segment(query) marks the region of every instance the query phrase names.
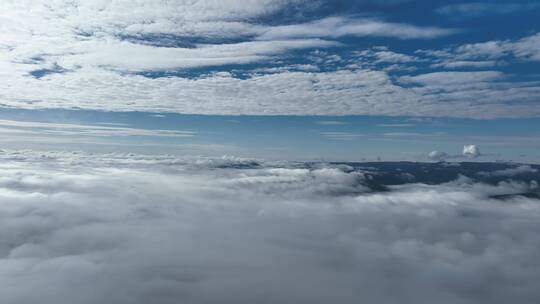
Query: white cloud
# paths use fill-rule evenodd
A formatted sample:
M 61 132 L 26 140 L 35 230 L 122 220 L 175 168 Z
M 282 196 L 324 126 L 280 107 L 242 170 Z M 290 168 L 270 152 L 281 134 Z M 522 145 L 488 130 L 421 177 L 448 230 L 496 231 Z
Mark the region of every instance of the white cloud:
M 435 161 L 443 161 L 449 157 L 449 156 L 447 153 L 439 151 L 433 151 L 428 154 L 428 158 Z
M 291 5 L 300 4 L 306 1 L 298 0 L 225 0 L 221 1 L 209 0 L 181 1 L 153 0 L 154 1 L 143 0 L 129 1 L 131 0 L 75 1 L 62 0 L 52 1 L 39 1 L 25 0 L 19 1 L 7 0 L 2 2 L 3 20 L 9 20 L 23 26 L 22 31 L 28 28 L 48 34 L 68 33 L 67 28 L 75 30 L 79 33 L 96 34 L 104 33 L 109 34 L 173 34 L 185 36 L 193 36 L 206 35 L 214 36 L 238 34 L 237 28 L 243 31 L 249 30 L 249 20 L 274 13 L 287 8 Z M 25 24 L 20 21 L 33 20 L 34 24 Z M 303 8 L 308 9 L 310 5 L 306 4 Z M 59 25 L 55 28 L 50 25 Z
M 79 69 L 85 67 L 101 67 L 124 71 L 138 72 L 143 71 L 176 70 L 175 69 L 215 66 L 231 64 L 246 64 L 270 60 L 272 56 L 299 49 L 337 47 L 339 43 L 317 39 L 303 39 L 305 40 L 261 41 L 255 41 L 230 44 L 208 45 L 200 45 L 196 48 L 176 48 L 156 47 L 119 41 L 94 42 L 88 47 L 75 48 L 75 55 L 63 55 L 55 61 L 66 69 Z
M 361 37 L 368 36 L 389 37 L 403 39 L 429 39 L 448 35 L 458 32 L 453 29 L 446 29 L 435 27 L 421 27 L 407 24 L 386 22 L 374 19 L 352 19 L 341 17 L 330 17 L 323 19 L 308 23 L 279 26 L 269 28 L 257 38 L 266 40 L 313 37 L 326 37 L 335 38 L 345 36 L 357 36 Z
M 469 158 L 476 158 L 480 156 L 481 154 L 479 148 L 475 145 L 465 145 L 463 149 L 463 156 Z
M 512 59 L 536 61 L 540 61 L 540 33 L 536 33 L 516 40 L 495 40 L 477 43 L 464 44 L 457 47 L 444 50 L 419 51 L 419 53 L 438 58 L 438 61 L 433 64 L 437 66 L 452 68 L 467 67 L 475 67 L 479 68 L 484 67 L 494 66 L 498 64 L 503 64 Z
M 306 23 L 281 26 L 265 24 L 258 19 L 295 7 L 304 12 L 318 6 L 312 2 L 276 0 L 226 1 L 201 0 L 193 1 L 104 0 L 91 2 L 59 0 L 50 2 L 9 0 L 0 3 L 0 87 L 1 106 L 34 109 L 47 108 L 166 112 L 198 114 L 315 115 L 379 115 L 446 116 L 481 118 L 538 116 L 540 111 L 536 105 L 540 97 L 540 87 L 537 82 L 514 82 L 501 72 L 488 71 L 453 74 L 449 72 L 416 74 L 414 64 L 435 58 L 433 64 L 449 69 L 496 64 L 512 44 L 512 54 L 526 60 L 537 60 L 536 35 L 516 41 L 493 42 L 489 45 L 463 46 L 463 50 L 425 51 L 417 56 L 392 51 L 385 47 L 371 48 L 352 59 L 328 52 L 321 61 L 295 65 L 279 61 L 295 51 L 307 49 L 329 49 L 341 45 L 331 39 L 346 36 L 381 36 L 407 39 L 436 37 L 453 33 L 448 29 L 421 27 L 372 19 L 337 16 Z M 154 79 L 135 74 L 139 72 L 170 72 L 184 69 L 267 62 L 273 66 L 247 71 L 241 76 L 230 73 L 212 73 L 194 78 L 169 76 Z M 397 70 L 404 76 L 395 79 L 390 72 Z M 486 58 L 481 58 L 487 49 L 495 53 Z M 347 64 L 347 70 L 335 67 Z
M 466 61 L 462 61 L 444 60 L 444 61 L 432 64 L 431 67 L 436 68 L 456 69 L 467 68 L 492 68 L 498 65 L 497 61 L 490 60 L 480 61 L 472 61 L 470 60 Z
M 431 74 L 399 78 L 405 83 L 415 84 L 408 88 L 395 83 L 384 71 L 364 70 L 309 73 L 303 72 L 286 72 L 267 75 L 256 75 L 243 80 L 229 75 L 210 75 L 193 79 L 174 77 L 165 77 L 154 79 L 136 75 L 124 75 L 99 69 L 87 69 L 82 73 L 53 74 L 37 79 L 30 77 L 0 76 L 0 97 L 4 106 L 33 109 L 54 108 L 70 108 L 115 111 L 126 111 L 169 112 L 199 114 L 310 115 L 397 115 L 420 116 L 448 116 L 482 118 L 505 117 L 529 117 L 539 115 L 540 108 L 533 106 L 540 96 L 540 89 L 533 83 L 524 83 L 518 86 L 514 83 L 504 81 L 504 75 L 498 72 Z
M 441 7 L 436 10 L 439 14 L 449 15 L 455 18 L 479 16 L 490 14 L 505 14 L 531 10 L 540 8 L 540 3 L 536 2 L 528 3 L 500 3 L 478 2 L 472 2 L 468 3 L 462 3 L 452 4 Z
M 519 40 L 512 45 L 510 43 L 510 47 L 516 56 L 519 58 L 530 60 L 540 61 L 540 33 L 536 33 L 535 35 L 532 35 Z
M 17 133 L 41 135 L 74 136 L 80 137 L 84 136 L 97 137 L 104 137 L 141 136 L 164 137 L 191 137 L 195 136 L 197 132 L 192 131 L 170 130 L 160 130 L 144 129 L 104 125 L 88 125 L 76 124 L 56 123 L 42 122 L 22 121 L 4 120 L 0 119 L 0 133 Z
M 203 0 L 193 1 L 103 0 L 90 2 L 61 0 L 49 1 L 10 0 L 0 3 L 0 91 L 1 105 L 23 108 L 57 108 L 131 111 L 173 112 L 199 114 L 294 114 L 341 115 L 354 114 L 415 115 L 410 103 L 415 103 L 415 93 L 394 85 L 391 78 L 383 72 L 369 71 L 351 71 L 321 72 L 318 66 L 312 64 L 269 67 L 260 71 L 277 75 L 258 75 L 255 69 L 248 79 L 233 78 L 233 74 L 216 73 L 193 79 L 172 76 L 153 79 L 134 74 L 138 72 L 166 72 L 202 67 L 269 62 L 282 65 L 278 60 L 298 50 L 339 47 L 339 42 L 327 40 L 349 35 L 393 37 L 403 39 L 426 39 L 451 34 L 454 30 L 387 22 L 382 20 L 336 16 L 294 25 L 267 25 L 259 18 L 295 9 L 305 13 L 317 8 L 320 3 L 297 0 L 275 0 L 225 1 Z M 411 56 L 380 49 L 374 55 L 380 62 L 401 63 L 417 59 Z M 326 64 L 337 64 L 345 60 L 336 54 L 328 54 Z
M 378 127 L 393 128 L 405 128 L 417 126 L 415 124 L 403 123 L 391 123 L 389 124 L 377 124 Z
M 491 172 L 481 172 L 477 173 L 480 175 L 487 176 L 507 176 L 511 177 L 516 175 L 528 173 L 534 173 L 538 172 L 538 170 L 534 168 L 533 168 L 529 165 L 522 165 L 514 168 L 510 168 Z
M 538 297 L 540 243 L 538 237 L 540 210 L 538 200 L 520 197 L 501 200 L 489 199 L 490 195 L 518 193 L 534 186 L 523 183 L 508 182 L 493 186 L 477 184 L 466 178 L 447 184 L 430 186 L 415 184 L 392 187 L 390 192 L 366 193 L 363 173 L 349 172 L 351 168 L 325 167 L 308 169 L 264 164 L 254 169 L 230 169 L 222 166 L 250 164 L 248 159 L 190 159 L 122 154 L 101 155 L 22 151 L 3 151 L 0 156 L 0 292 L 5 303 L 119 303 L 251 303 L 260 299 L 272 302 L 393 303 L 404 299 L 416 303 L 524 303 Z M 387 286 L 394 286 L 390 294 Z
M 309 25 L 298 25 L 312 34 L 308 35 L 295 35 L 314 38 L 294 40 L 288 34 L 280 38 L 272 32 L 280 32 L 282 27 L 265 25 L 255 22 L 255 18 L 272 14 L 296 5 L 307 11 L 318 5 L 299 0 L 251 0 L 246 2 L 233 0 L 221 1 L 206 0 L 188 1 L 157 1 L 139 0 L 134 2 L 125 0 L 92 2 L 59 0 L 51 2 L 41 1 L 4 1 L 0 7 L 1 14 L 0 23 L 4 29 L 0 35 L 1 42 L 0 64 L 9 67 L 10 73 L 48 69 L 55 66 L 73 71 L 89 65 L 108 68 L 115 68 L 122 71 L 165 70 L 233 64 L 244 64 L 269 60 L 269 56 L 283 54 L 296 49 L 334 46 L 338 43 L 317 39 L 334 37 L 323 32 L 313 34 L 321 29 L 320 24 L 339 25 L 340 35 L 365 32 L 370 35 L 406 38 L 428 38 L 451 33 L 451 30 L 418 27 L 405 24 L 393 24 L 380 21 L 356 20 L 336 17 L 321 20 Z M 239 43 L 224 44 L 223 39 L 243 40 Z M 181 47 L 183 41 L 191 47 Z
M 418 76 L 405 76 L 400 78 L 401 81 L 420 84 L 427 86 L 439 88 L 447 88 L 452 89 L 455 85 L 464 86 L 471 85 L 476 86 L 479 84 L 502 79 L 505 75 L 501 72 L 495 71 L 476 71 L 474 72 L 435 72 L 417 75 Z
M 389 72 L 396 71 L 405 72 L 413 72 L 417 70 L 418 65 L 425 61 L 425 59 L 419 57 L 397 52 L 391 51 L 388 47 L 382 46 L 376 46 L 366 50 L 353 52 L 355 60 L 347 67 L 351 67 L 358 65 L 365 68 L 378 69 Z
M 324 120 L 322 121 L 318 121 L 315 123 L 322 125 L 331 125 L 329 126 L 336 125 L 346 125 L 347 123 L 342 121 L 328 120 Z
M 3 148 L 16 149 L 49 149 L 53 146 L 57 149 L 81 149 L 92 152 L 115 151 L 128 151 L 142 153 L 151 153 L 157 151 L 161 153 L 181 153 L 191 155 L 208 155 L 239 154 L 243 153 L 237 145 L 200 142 L 199 132 L 192 130 L 138 128 L 119 123 L 77 123 L 73 120 L 69 123 L 56 123 L 48 122 L 4 120 L 0 118 L 0 144 Z
M 324 137 L 328 139 L 335 140 L 344 140 L 342 141 L 356 140 L 360 138 L 365 136 L 366 135 L 347 132 L 328 131 L 326 132 L 321 132 L 320 134 Z
M 374 54 L 377 59 L 375 62 L 399 63 L 402 63 L 413 62 L 418 59 L 417 58 L 404 54 L 397 53 L 390 51 L 378 51 Z

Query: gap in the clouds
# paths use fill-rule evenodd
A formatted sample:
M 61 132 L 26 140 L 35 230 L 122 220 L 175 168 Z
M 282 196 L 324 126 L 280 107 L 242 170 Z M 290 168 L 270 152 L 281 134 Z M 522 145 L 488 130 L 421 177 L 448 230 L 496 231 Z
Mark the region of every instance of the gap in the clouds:
M 166 113 L 80 111 L 74 110 L 27 110 L 2 108 L 0 112 L 0 130 L 3 135 L 1 148 L 24 148 L 87 150 L 99 152 L 113 152 L 117 150 L 127 152 L 211 155 L 217 156 L 226 154 L 244 157 L 306 161 L 306 160 L 343 161 L 404 160 L 429 161 L 428 154 L 432 151 L 444 152 L 454 159 L 459 160 L 464 144 L 475 144 L 479 146 L 483 156 L 477 161 L 492 161 L 496 160 L 540 163 L 540 138 L 538 134 L 539 118 L 481 120 L 444 118 L 358 116 L 237 116 L 193 115 Z M 23 122 L 36 122 L 41 124 L 34 125 Z
M 290 1 L 279 10 L 271 14 L 260 16 L 254 20 L 249 20 L 256 24 L 271 26 L 289 25 L 313 21 L 327 16 L 330 12 L 328 9 L 328 2 L 321 0 L 316 0 L 304 1 Z
M 407 23 L 423 26 L 431 26 L 436 25 L 441 27 L 458 28 L 466 29 L 461 34 L 446 36 L 443 40 L 453 43 L 462 43 L 464 39 L 476 42 L 483 40 L 495 40 L 503 38 L 509 39 L 515 38 L 516 34 L 525 35 L 529 34 L 531 30 L 540 27 L 540 20 L 538 16 L 539 8 L 518 11 L 501 14 L 487 13 L 470 17 L 457 14 L 449 15 L 444 15 L 437 12 L 439 8 L 449 5 L 464 4 L 470 3 L 466 1 L 441 0 L 429 1 L 399 0 L 393 1 L 361 1 L 346 0 L 337 2 L 349 5 L 341 5 L 341 12 L 345 11 L 368 14 L 372 16 L 391 17 L 388 21 Z M 497 4 L 526 4 L 531 2 L 526 0 L 520 1 L 494 0 L 496 1 L 478 1 L 474 3 Z
M 525 82 L 529 81 L 534 82 L 538 82 L 540 67 L 540 62 L 530 61 L 521 61 L 513 60 L 512 64 L 508 64 L 503 61 L 503 62 L 496 67 L 496 69 L 506 74 L 510 75 L 512 81 L 516 82 Z
M 127 35 L 117 35 L 116 37 L 120 40 L 126 41 L 138 44 L 148 45 L 157 47 L 178 48 L 195 48 L 199 45 L 210 44 L 231 44 L 249 41 L 250 36 L 240 37 L 232 37 L 226 38 L 222 37 L 200 36 L 182 36 L 171 34 L 162 34 L 149 34 Z
M 437 185 L 461 180 L 462 183 L 466 184 L 473 181 L 493 185 L 497 185 L 511 180 L 515 182 L 523 182 L 527 183 L 539 180 L 540 176 L 540 165 L 527 165 L 521 166 L 517 164 L 486 162 L 473 162 L 465 161 L 458 164 L 443 162 L 429 163 L 407 162 L 382 162 L 346 163 L 348 167 L 354 168 L 350 171 L 361 170 L 366 170 L 371 172 L 370 177 L 364 181 L 369 188 L 375 191 L 386 191 L 390 190 L 388 186 L 418 183 L 429 185 Z M 536 198 L 540 198 L 540 190 L 533 182 L 531 189 L 526 190 L 518 194 L 529 197 Z M 495 198 L 504 199 L 508 197 L 507 195 L 494 195 Z M 337 165 L 344 163 L 330 163 Z
M 53 74 L 61 74 L 69 72 L 69 70 L 65 69 L 56 63 L 50 68 L 47 68 L 35 70 L 30 72 L 29 74 L 34 77 L 38 79 L 39 79 L 48 75 Z

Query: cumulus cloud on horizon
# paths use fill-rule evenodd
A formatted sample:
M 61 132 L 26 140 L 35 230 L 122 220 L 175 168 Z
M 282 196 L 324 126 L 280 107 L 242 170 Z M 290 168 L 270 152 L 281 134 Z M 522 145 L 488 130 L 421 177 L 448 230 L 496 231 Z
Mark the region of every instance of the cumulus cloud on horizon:
M 476 158 L 480 156 L 481 154 L 479 148 L 475 145 L 465 145 L 463 149 L 463 156 L 469 158 Z
M 518 196 L 504 200 L 492 199 L 493 195 L 518 194 L 535 187 L 533 182 L 504 182 L 494 185 L 481 184 L 465 177 L 441 185 L 407 184 L 391 187 L 389 192 L 370 192 L 367 172 L 343 165 L 324 165 L 308 168 L 294 164 L 271 164 L 231 158 L 214 159 L 143 156 L 124 154 L 98 154 L 19 151 L 1 151 L 0 156 L 0 253 L 0 290 L 3 301 L 10 304 L 35 303 L 88 303 L 109 302 L 120 303 L 251 303 L 255 301 L 309 303 L 355 303 L 359 301 L 383 303 L 532 303 L 538 297 L 540 244 L 538 240 L 540 205 L 537 199 Z
M 443 161 L 449 157 L 449 156 L 446 152 L 438 151 L 433 151 L 429 153 L 428 154 L 428 158 L 437 161 Z
M 436 150 L 428 153 L 427 156 L 428 159 L 436 161 L 444 161 L 448 159 L 474 159 L 483 156 L 478 146 L 473 144 L 468 144 L 463 146 L 462 154 L 450 154 L 443 151 L 438 151 Z

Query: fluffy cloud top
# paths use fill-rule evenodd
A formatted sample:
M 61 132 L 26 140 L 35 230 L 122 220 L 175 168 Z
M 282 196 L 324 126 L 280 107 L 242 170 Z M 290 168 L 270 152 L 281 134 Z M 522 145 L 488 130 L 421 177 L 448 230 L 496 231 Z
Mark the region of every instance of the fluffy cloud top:
M 428 158 L 429 158 L 436 161 L 444 161 L 448 156 L 448 154 L 444 152 L 438 151 L 433 151 L 428 154 Z
M 479 148 L 475 145 L 465 145 L 463 149 L 463 156 L 467 157 L 468 158 L 475 158 L 481 155 Z
M 454 182 L 438 185 L 408 184 L 391 187 L 388 192 L 370 193 L 368 172 L 343 165 L 310 167 L 300 164 L 268 164 L 238 159 L 183 159 L 164 156 L 98 155 L 75 153 L 37 153 L 29 151 L 2 151 L 0 166 L 0 291 L 4 302 L 12 304 L 33 303 L 224 303 L 282 302 L 309 303 L 355 303 L 361 302 L 404 303 L 533 303 L 538 297 L 540 244 L 538 238 L 540 210 L 538 200 L 519 196 L 501 200 L 489 198 L 494 195 L 515 194 L 534 188 L 534 183 L 508 181 L 493 185 L 480 184 L 463 177 Z

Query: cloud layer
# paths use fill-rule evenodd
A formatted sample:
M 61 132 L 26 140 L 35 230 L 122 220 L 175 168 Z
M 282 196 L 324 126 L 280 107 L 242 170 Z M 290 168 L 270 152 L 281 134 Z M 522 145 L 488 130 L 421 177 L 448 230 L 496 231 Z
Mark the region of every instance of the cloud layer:
M 95 110 L 169 112 L 198 114 L 327 115 L 388 115 L 445 116 L 483 118 L 508 117 L 535 117 L 540 115 L 537 105 L 540 95 L 538 81 L 514 79 L 512 74 L 498 71 L 497 67 L 513 61 L 539 61 L 538 33 L 520 39 L 487 41 L 440 49 L 419 50 L 405 53 L 372 44 L 368 39 L 360 44 L 359 38 L 424 41 L 462 33 L 463 29 L 395 22 L 366 15 L 324 15 L 319 8 L 329 4 L 325 1 L 278 0 L 226 1 L 147 1 L 11 1 L 0 3 L 0 26 L 4 29 L 0 35 L 0 106 L 26 108 L 91 109 Z
M 538 200 L 519 196 L 502 200 L 489 198 L 494 195 L 518 193 L 538 187 L 534 182 L 504 182 L 494 185 L 480 184 L 466 178 L 440 185 L 407 184 L 392 187 L 390 192 L 372 193 L 366 182 L 373 173 L 343 165 L 307 167 L 301 164 L 269 164 L 232 158 L 214 159 L 161 157 L 120 154 L 103 155 L 22 151 L 2 151 L 0 169 L 0 290 L 4 301 L 15 304 L 24 303 L 223 303 L 284 302 L 307 303 L 355 303 L 359 301 L 383 303 L 533 303 L 538 297 L 540 244 L 538 240 L 540 210 Z
M 93 109 L 111 111 L 138 111 L 207 114 L 298 115 L 391 115 L 468 117 L 475 118 L 514 117 L 528 117 L 540 115 L 540 107 L 535 107 L 540 91 L 534 84 L 527 84 L 517 87 L 498 72 L 448 72 L 432 73 L 410 77 L 403 77 L 399 80 L 408 87 L 403 87 L 393 82 L 392 78 L 384 72 L 364 69 L 314 73 L 300 72 L 284 72 L 275 74 L 255 75 L 247 79 L 238 78 L 228 73 L 216 74 L 194 79 L 172 77 L 151 79 L 140 75 L 120 75 L 115 72 L 90 69 L 83 73 L 54 74 L 41 79 L 27 77 L 20 79 L 13 77 L 3 82 L 2 104 L 6 106 L 34 109 L 53 108 L 66 108 Z M 19 89 L 17 81 L 23 81 L 26 90 Z M 29 96 L 27 92 L 39 92 L 39 96 Z

